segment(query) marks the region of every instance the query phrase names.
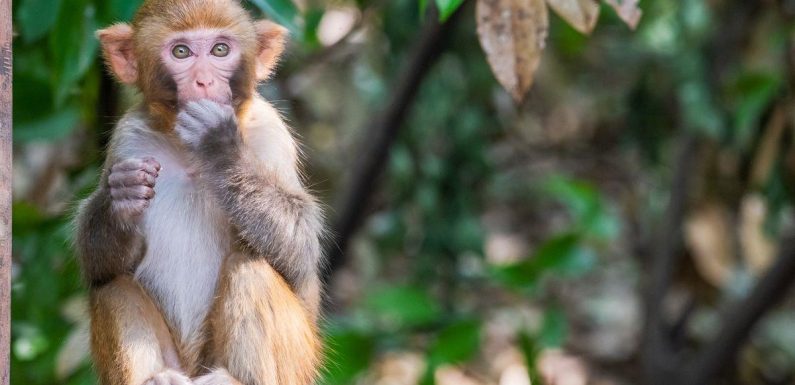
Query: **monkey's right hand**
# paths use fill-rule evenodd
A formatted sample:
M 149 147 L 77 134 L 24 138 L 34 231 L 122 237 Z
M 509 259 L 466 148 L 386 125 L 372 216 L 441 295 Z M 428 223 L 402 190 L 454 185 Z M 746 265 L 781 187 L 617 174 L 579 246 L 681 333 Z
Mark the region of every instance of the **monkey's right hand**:
M 125 219 L 135 218 L 141 215 L 150 204 L 151 199 L 155 196 L 154 188 L 161 166 L 153 157 L 144 158 L 128 158 L 115 163 L 111 168 L 107 182 L 111 197 L 111 211 Z

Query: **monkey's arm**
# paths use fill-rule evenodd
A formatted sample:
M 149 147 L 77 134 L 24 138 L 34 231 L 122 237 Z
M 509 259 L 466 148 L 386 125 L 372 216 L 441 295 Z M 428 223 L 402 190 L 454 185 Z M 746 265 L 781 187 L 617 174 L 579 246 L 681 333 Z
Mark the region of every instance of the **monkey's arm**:
M 320 286 L 318 277 L 322 256 L 320 241 L 322 234 L 322 213 L 316 200 L 298 184 L 285 180 L 285 173 L 268 167 L 261 162 L 248 146 L 244 145 L 232 110 L 211 102 L 203 101 L 190 103 L 177 119 L 177 132 L 195 155 L 201 169 L 202 177 L 218 198 L 238 231 L 242 244 L 265 258 L 313 308 L 317 304 Z
M 154 192 L 152 188 L 160 166 L 151 158 L 129 159 L 116 163 L 103 175 L 99 188 L 81 204 L 76 219 L 76 231 L 75 245 L 85 279 L 91 286 L 98 286 L 111 281 L 118 276 L 133 272 L 144 253 L 145 242 L 139 227 L 140 216 L 149 204 Z

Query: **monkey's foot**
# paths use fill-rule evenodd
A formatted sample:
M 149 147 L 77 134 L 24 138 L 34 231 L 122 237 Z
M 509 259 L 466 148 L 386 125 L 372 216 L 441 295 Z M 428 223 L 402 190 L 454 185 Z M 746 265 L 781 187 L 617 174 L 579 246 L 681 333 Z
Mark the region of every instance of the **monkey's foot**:
M 143 385 L 195 385 L 189 378 L 182 374 L 176 371 L 172 370 L 166 370 L 155 375 L 150 379 L 146 381 Z
M 233 377 L 224 369 L 215 369 L 210 373 L 194 380 L 194 385 L 240 385 L 242 384 Z

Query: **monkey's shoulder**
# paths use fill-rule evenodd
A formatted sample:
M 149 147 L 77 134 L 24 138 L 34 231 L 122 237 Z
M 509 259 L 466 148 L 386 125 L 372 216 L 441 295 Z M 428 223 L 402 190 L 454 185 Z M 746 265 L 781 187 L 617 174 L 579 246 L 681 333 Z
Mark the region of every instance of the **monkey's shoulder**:
M 282 115 L 273 105 L 261 98 L 259 97 L 253 99 L 251 103 L 243 114 L 239 123 L 245 131 L 254 134 L 288 136 L 292 137 L 290 129 L 286 124 Z
M 285 123 L 277 109 L 267 102 L 259 98 L 255 98 L 240 122 L 245 144 L 250 147 L 264 165 L 282 174 L 288 180 L 296 184 L 298 180 L 296 171 L 300 155 L 297 143 L 290 129 Z

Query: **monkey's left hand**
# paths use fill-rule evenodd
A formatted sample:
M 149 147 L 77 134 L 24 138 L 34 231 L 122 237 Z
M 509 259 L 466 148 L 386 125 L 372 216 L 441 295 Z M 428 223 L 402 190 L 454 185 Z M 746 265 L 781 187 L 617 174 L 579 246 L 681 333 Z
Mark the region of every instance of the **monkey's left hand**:
M 242 140 L 238 127 L 234 109 L 230 106 L 224 105 L 208 100 L 201 100 L 188 103 L 185 107 L 177 116 L 175 130 L 186 147 L 197 155 L 219 156 L 231 150 L 235 149 L 241 144 Z

